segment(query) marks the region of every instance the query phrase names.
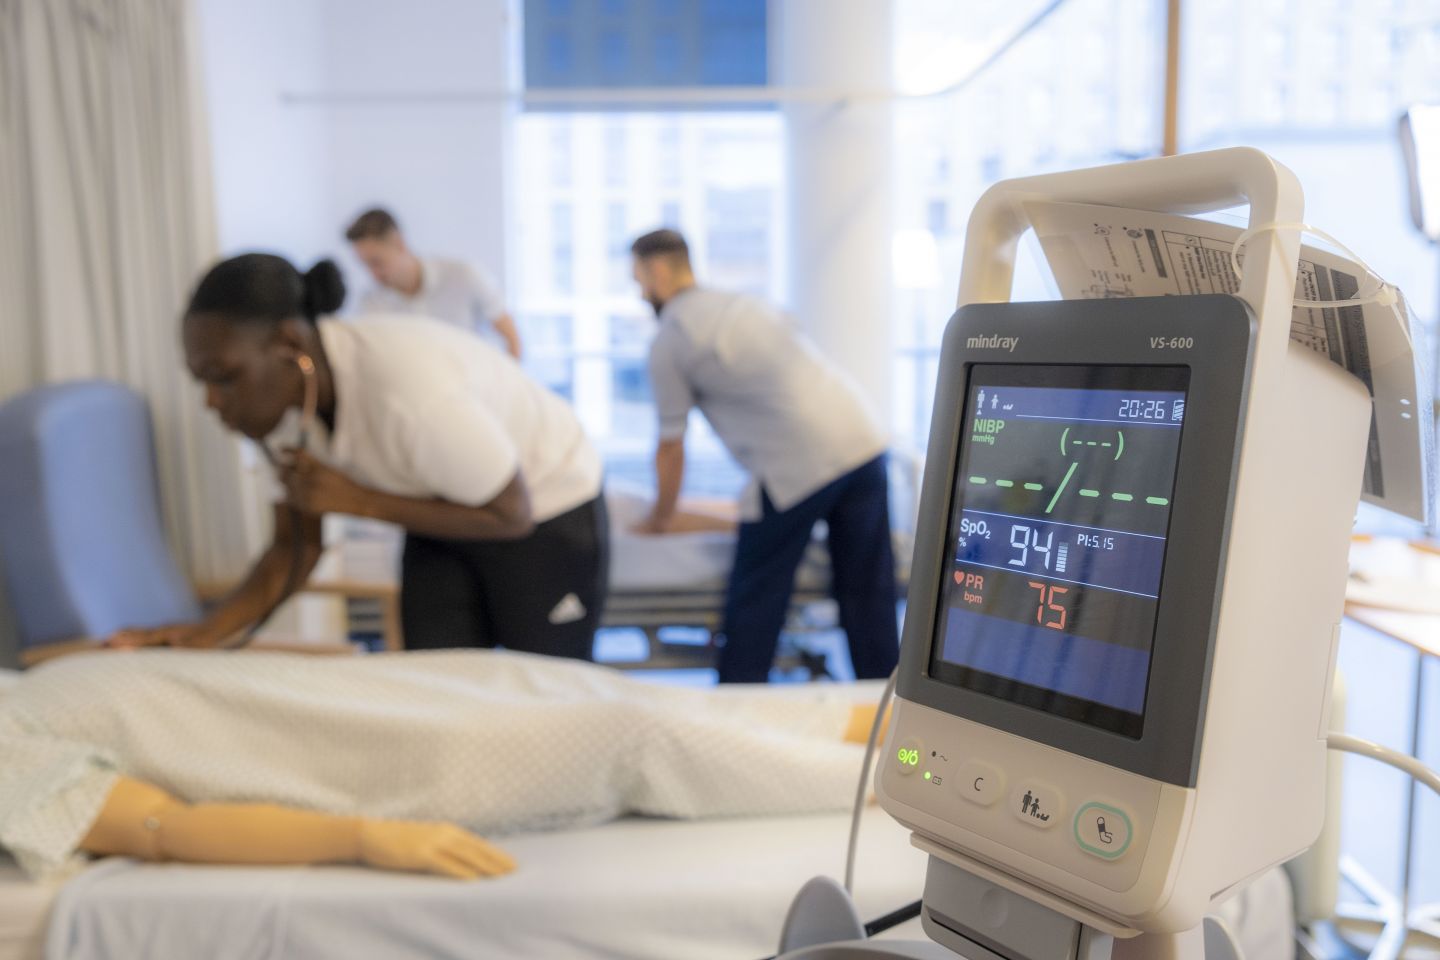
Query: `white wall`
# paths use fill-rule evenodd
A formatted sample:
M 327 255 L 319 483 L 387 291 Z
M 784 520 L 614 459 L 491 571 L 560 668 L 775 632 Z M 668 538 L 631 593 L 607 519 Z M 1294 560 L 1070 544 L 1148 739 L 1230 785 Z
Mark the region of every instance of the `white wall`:
M 789 295 L 794 313 L 820 348 L 855 380 L 869 400 L 880 424 L 889 427 L 892 371 L 891 218 L 892 104 L 887 100 L 791 101 L 785 105 L 789 248 Z M 784 88 L 832 90 L 884 91 L 892 86 L 891 40 L 894 10 L 886 0 L 769 0 L 772 79 Z
M 476 98 L 475 93 L 505 90 L 508 17 L 504 0 L 413 0 L 404 4 L 386 0 L 322 0 L 327 89 L 334 94 L 377 94 L 385 98 L 291 108 L 296 113 L 323 117 L 328 125 L 331 160 L 327 213 L 337 232 L 362 208 L 379 203 L 392 209 L 416 250 L 472 259 L 504 280 L 504 160 L 510 103 Z
M 225 252 L 257 248 L 277 250 L 305 265 L 322 255 L 338 256 L 353 291 L 369 285 L 343 243 L 343 227 L 362 208 L 380 203 L 393 209 L 417 250 L 474 259 L 504 280 L 505 140 L 512 105 L 476 95 L 505 89 L 509 45 L 507 0 L 416 0 L 402 4 L 387 0 L 259 0 L 241 5 L 228 0 L 198 0 L 213 142 L 220 241 Z
M 331 164 L 328 129 L 313 116 L 281 106 L 280 94 L 287 89 L 316 87 L 324 82 L 322 7 L 308 1 L 256 0 L 242 4 L 227 0 L 197 0 L 199 16 L 200 67 L 204 76 L 211 143 L 220 249 L 226 254 L 257 249 L 274 251 L 306 263 L 333 246 L 334 227 L 325 221 L 330 209 L 325 195 L 327 174 Z

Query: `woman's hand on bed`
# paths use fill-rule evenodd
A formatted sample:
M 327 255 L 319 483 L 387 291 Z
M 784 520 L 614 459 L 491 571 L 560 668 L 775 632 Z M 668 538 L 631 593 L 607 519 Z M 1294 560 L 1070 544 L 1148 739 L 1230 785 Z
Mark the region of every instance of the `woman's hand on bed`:
M 119 649 L 133 649 L 156 646 L 183 647 L 195 647 L 212 645 L 204 637 L 202 624 L 184 623 L 151 628 L 135 629 L 126 629 L 117 631 L 103 641 L 104 646 Z
M 360 858 L 365 865 L 388 870 L 432 873 L 465 880 L 506 874 L 516 869 L 515 861 L 503 851 L 477 836 L 453 824 L 365 819 L 360 826 Z

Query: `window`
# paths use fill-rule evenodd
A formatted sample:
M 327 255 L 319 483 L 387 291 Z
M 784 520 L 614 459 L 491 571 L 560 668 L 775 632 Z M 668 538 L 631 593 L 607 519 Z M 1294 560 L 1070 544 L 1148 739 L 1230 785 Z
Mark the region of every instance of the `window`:
M 773 112 L 699 113 L 523 113 L 516 121 L 513 278 L 517 321 L 527 339 L 526 363 L 535 374 L 571 399 L 586 429 L 605 455 L 608 475 L 653 482 L 652 455 L 656 426 L 645 361 L 656 320 L 630 275 L 630 245 L 636 235 L 663 225 L 685 229 L 701 281 L 776 298 L 781 279 L 772 272 L 784 205 L 781 118 Z M 737 492 L 743 477 L 698 415 L 688 436 L 687 490 L 719 495 Z M 563 143 L 568 156 L 598 158 L 600 162 L 546 162 L 546 152 Z M 537 322 L 548 329 L 543 351 L 534 345 L 532 330 Z
M 545 59 L 551 69 L 558 74 L 568 74 L 574 70 L 574 44 L 571 30 L 563 28 L 555 28 L 547 31 L 545 35 Z
M 627 61 L 627 48 L 626 35 L 618 30 L 607 30 L 602 32 L 600 39 L 600 73 L 602 80 L 613 84 L 623 77 Z
M 1397 118 L 1411 103 L 1440 102 L 1440 10 L 1433 2 L 1376 4 L 1328 3 L 1307 7 L 1304 17 L 1291 17 L 1283 6 L 1216 0 L 1201 12 L 1190 5 L 1183 23 L 1180 147 L 1187 152 L 1243 144 L 1263 149 L 1297 173 L 1305 191 L 1306 221 L 1333 234 L 1404 291 L 1416 316 L 1432 321 L 1439 313 L 1435 249 L 1425 244 L 1411 225 L 1396 133 Z
M 717 187 L 706 191 L 707 244 L 709 255 L 709 281 L 722 289 L 735 290 L 764 296 L 769 283 L 768 268 L 770 257 L 770 192 L 761 188 L 731 189 Z
M 566 315 L 544 314 L 531 314 L 524 319 L 525 353 L 525 365 L 529 373 L 540 382 L 567 400 L 573 402 L 573 361 L 569 347 L 572 337 L 572 318 Z
M 574 253 L 572 233 L 572 209 L 570 203 L 557 203 L 551 209 L 551 249 L 552 277 L 555 290 L 560 293 L 567 294 L 574 291 Z
M 622 436 L 645 436 L 653 431 L 655 413 L 646 360 L 646 350 L 655 322 L 653 318 L 631 314 L 623 314 L 609 317 L 610 334 L 612 418 L 611 427 L 612 434 Z
M 624 187 L 627 182 L 627 174 L 626 161 L 629 137 L 625 128 L 616 123 L 606 127 L 604 135 L 604 156 L 605 184 L 609 187 Z
M 660 27 L 655 30 L 654 55 L 656 80 L 662 83 L 675 84 L 681 81 L 686 52 L 681 34 L 678 30 Z
M 1164 12 L 1162 0 L 1069 0 L 1044 18 L 969 82 L 951 94 L 897 102 L 894 115 L 895 335 L 893 430 L 898 443 L 923 448 L 927 440 L 940 336 L 953 308 L 968 212 L 986 187 L 1004 177 L 1100 164 L 1157 153 L 1161 142 Z M 992 0 L 964 5 L 935 0 L 901 0 L 896 4 L 895 63 L 898 89 L 927 94 L 956 84 L 1049 5 L 1042 0 Z M 1041 300 L 1050 294 L 1041 287 L 1020 292 Z
M 573 147 L 571 133 L 568 127 L 555 127 L 550 130 L 548 156 L 550 167 L 550 181 L 556 188 L 570 186 L 573 174 Z
M 681 222 L 681 210 L 679 201 L 666 201 L 662 203 L 659 225 L 683 231 L 684 227 Z
M 532 90 L 596 87 L 645 87 L 666 84 L 691 85 L 763 85 L 767 82 L 768 36 L 766 0 L 525 0 L 524 11 L 525 85 Z
M 930 232 L 937 237 L 949 233 L 948 221 L 948 203 L 944 200 L 932 200 L 929 204 L 927 210 L 927 226 Z
M 665 122 L 659 130 L 656 157 L 659 179 L 661 184 L 668 187 L 678 186 L 681 182 L 683 157 L 681 146 L 681 134 L 679 126 L 672 122 Z
M 628 223 L 627 209 L 625 202 L 613 201 L 607 205 L 607 292 L 622 296 L 633 292 L 633 280 L 631 274 L 630 244 L 633 239 Z

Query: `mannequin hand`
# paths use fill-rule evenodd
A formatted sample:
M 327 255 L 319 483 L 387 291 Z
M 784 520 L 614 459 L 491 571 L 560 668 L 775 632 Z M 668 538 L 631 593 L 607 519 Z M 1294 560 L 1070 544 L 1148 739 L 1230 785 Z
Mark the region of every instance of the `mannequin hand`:
M 503 851 L 463 829 L 452 824 L 377 820 L 365 819 L 360 825 L 360 859 L 367 865 L 387 870 L 425 872 L 466 880 L 506 874 L 515 869 L 516 863 Z
M 206 647 L 215 645 L 213 640 L 205 635 L 202 623 L 183 623 L 150 628 L 118 630 L 102 642 L 104 646 L 119 649 L 133 649 L 155 646 L 186 647 Z
M 287 502 L 307 514 L 318 515 L 328 513 L 358 513 L 365 490 L 343 473 L 315 458 L 303 450 L 292 450 L 287 463 L 280 470 L 280 478 L 287 491 Z

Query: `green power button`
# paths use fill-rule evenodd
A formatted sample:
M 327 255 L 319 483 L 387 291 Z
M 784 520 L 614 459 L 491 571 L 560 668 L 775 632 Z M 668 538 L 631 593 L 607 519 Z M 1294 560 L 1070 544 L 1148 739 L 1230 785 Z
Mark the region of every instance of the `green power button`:
M 1113 861 L 1123 856 L 1131 844 L 1133 833 L 1133 826 L 1127 814 L 1115 806 L 1099 802 L 1084 803 L 1078 810 L 1074 822 L 1074 835 L 1078 844 L 1084 851 L 1102 859 Z
M 912 774 L 919 768 L 921 757 L 921 746 L 918 740 L 908 740 L 897 746 L 894 756 L 899 768 L 899 772 L 903 774 Z

